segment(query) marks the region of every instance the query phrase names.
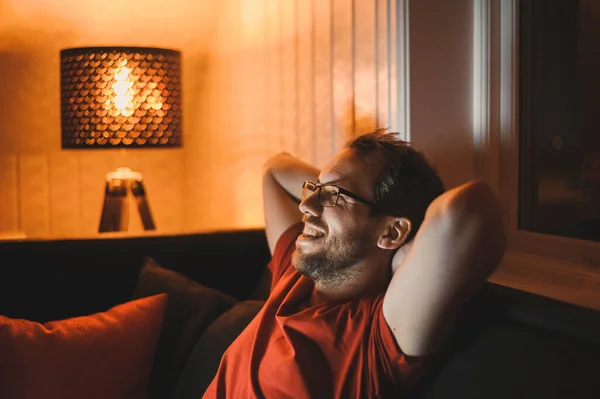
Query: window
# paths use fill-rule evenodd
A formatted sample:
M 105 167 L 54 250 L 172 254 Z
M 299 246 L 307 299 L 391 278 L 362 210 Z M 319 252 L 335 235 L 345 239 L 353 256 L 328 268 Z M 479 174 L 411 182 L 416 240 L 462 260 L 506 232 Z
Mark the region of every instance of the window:
M 598 238 L 598 157 L 600 134 L 594 120 L 598 113 L 599 72 L 600 2 L 593 0 L 520 0 L 486 1 L 476 2 L 474 37 L 475 75 L 481 77 L 474 98 L 474 109 L 481 109 L 481 156 L 477 174 L 497 189 L 505 207 L 508 238 L 508 248 L 501 266 L 491 278 L 493 282 L 584 306 L 600 309 L 600 242 Z
M 600 242 L 600 50 L 600 3 L 596 0 L 530 0 L 519 2 L 518 10 L 519 38 L 519 202 L 518 225 L 523 230 Z

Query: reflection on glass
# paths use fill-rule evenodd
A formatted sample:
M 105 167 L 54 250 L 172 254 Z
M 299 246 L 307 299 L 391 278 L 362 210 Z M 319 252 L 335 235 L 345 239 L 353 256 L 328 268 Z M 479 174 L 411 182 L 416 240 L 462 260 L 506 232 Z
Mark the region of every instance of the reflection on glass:
M 519 2 L 520 21 L 519 88 L 519 227 L 524 230 L 595 241 L 600 241 L 600 0 L 530 0 Z

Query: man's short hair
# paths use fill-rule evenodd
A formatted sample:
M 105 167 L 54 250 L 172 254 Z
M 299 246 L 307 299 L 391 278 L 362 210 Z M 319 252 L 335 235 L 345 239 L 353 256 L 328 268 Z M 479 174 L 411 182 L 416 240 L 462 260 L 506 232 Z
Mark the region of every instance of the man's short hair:
M 356 151 L 357 155 L 366 162 L 371 162 L 374 153 L 381 168 L 372 188 L 374 201 L 377 205 L 376 213 L 407 217 L 411 222 L 413 228 L 407 240 L 412 239 L 423 222 L 426 210 L 433 200 L 445 191 L 443 183 L 437 172 L 422 152 L 418 151 L 406 141 L 400 139 L 397 133 L 389 132 L 385 129 L 379 129 L 375 131 L 360 135 L 349 141 L 346 147 Z

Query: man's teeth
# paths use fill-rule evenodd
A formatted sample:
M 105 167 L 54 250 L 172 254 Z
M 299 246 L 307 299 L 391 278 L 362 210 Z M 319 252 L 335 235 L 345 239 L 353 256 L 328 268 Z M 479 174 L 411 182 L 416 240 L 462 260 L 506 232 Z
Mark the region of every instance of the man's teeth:
M 315 237 L 319 237 L 323 235 L 323 234 L 315 230 L 305 230 L 304 233 L 305 236 Z

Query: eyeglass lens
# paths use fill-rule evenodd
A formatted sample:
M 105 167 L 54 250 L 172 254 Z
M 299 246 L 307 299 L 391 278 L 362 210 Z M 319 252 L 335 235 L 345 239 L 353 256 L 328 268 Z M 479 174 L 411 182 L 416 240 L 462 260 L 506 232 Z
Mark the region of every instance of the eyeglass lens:
M 335 206 L 339 195 L 339 191 L 337 187 L 325 185 L 326 186 L 318 186 L 315 184 L 310 182 L 306 182 L 303 186 L 302 197 L 303 201 L 315 191 L 320 190 L 319 197 L 320 202 L 322 206 Z

